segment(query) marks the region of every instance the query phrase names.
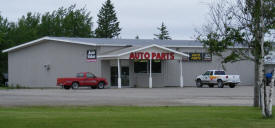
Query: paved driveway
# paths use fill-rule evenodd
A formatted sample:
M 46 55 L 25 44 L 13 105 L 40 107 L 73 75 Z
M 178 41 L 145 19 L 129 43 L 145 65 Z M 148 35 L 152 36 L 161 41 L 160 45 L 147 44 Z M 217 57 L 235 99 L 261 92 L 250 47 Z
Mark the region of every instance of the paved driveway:
M 253 102 L 253 87 L 245 86 L 234 88 L 196 88 L 192 87 L 178 88 L 155 88 L 151 89 L 145 88 L 135 88 L 113 89 L 82 89 L 74 90 L 52 89 L 20 89 L 4 90 L 0 90 L 0 106 L 39 106 L 43 105 L 58 106 L 77 105 L 82 106 L 92 105 L 99 106 L 104 106 L 108 105 L 117 106 L 174 106 L 197 105 L 216 105 L 229 106 L 233 105 L 242 106 L 251 106 Z

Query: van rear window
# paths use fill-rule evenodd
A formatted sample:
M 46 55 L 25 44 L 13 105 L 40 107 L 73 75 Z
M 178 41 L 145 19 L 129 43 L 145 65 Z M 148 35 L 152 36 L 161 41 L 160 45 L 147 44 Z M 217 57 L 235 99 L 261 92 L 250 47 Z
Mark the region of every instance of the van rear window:
M 223 71 L 215 71 L 215 75 L 225 75 L 225 72 Z

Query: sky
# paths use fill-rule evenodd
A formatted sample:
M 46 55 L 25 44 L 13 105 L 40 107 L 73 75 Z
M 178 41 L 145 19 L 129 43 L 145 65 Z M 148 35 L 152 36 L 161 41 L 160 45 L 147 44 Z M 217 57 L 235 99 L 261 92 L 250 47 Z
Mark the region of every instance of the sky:
M 208 14 L 208 4 L 212 0 L 111 0 L 114 5 L 120 25 L 122 29 L 120 36 L 120 38 L 129 39 L 134 39 L 138 35 L 140 39 L 151 39 L 155 38 L 154 35 L 160 32 L 156 29 L 161 25 L 162 21 L 167 27 L 170 35 L 172 39 L 179 40 L 191 40 L 195 39 L 195 29 L 199 29 L 206 21 Z M 44 13 L 50 11 L 56 10 L 60 7 L 68 7 L 73 4 L 77 4 L 77 8 L 87 7 L 85 8 L 90 12 L 94 22 L 93 27 L 93 31 L 97 26 L 97 15 L 102 5 L 106 0 L 0 0 L 0 12 L 2 16 L 6 17 L 10 21 L 16 22 L 22 15 L 26 15 L 27 12 L 35 12 Z

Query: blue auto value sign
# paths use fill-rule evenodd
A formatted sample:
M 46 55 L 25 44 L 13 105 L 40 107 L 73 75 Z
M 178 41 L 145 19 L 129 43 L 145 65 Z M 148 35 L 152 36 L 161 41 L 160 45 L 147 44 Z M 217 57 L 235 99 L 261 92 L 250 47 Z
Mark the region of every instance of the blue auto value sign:
M 96 62 L 96 50 L 87 50 L 87 61 L 90 62 Z

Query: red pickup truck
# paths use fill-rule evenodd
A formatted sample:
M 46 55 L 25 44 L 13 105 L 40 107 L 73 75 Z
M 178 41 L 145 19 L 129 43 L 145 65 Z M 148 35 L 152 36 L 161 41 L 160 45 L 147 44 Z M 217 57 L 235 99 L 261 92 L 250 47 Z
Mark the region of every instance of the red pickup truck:
M 108 84 L 106 79 L 105 78 L 101 78 L 97 77 L 92 73 L 88 72 L 84 72 L 82 73 L 77 73 L 76 78 L 57 78 L 57 86 L 61 86 L 65 88 L 66 89 L 71 89 L 69 88 L 75 89 L 79 88 L 81 86 L 89 86 L 93 89 L 100 88 L 98 89 L 102 89 Z

